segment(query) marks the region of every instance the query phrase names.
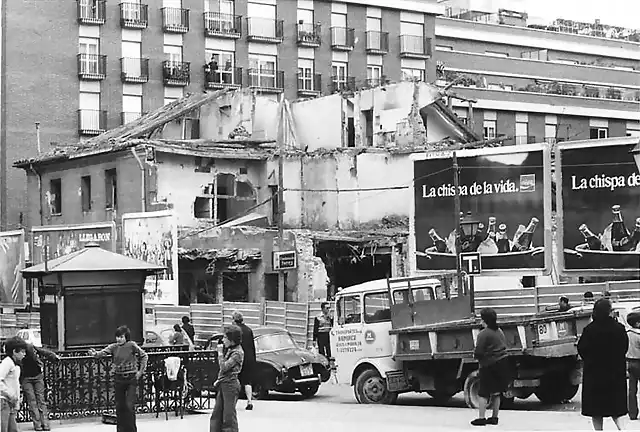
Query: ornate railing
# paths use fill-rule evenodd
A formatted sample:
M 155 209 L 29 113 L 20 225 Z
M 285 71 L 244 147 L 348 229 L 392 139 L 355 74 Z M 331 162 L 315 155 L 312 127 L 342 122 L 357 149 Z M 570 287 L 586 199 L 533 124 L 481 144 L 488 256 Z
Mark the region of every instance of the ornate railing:
M 115 412 L 113 365 L 110 358 L 97 359 L 87 356 L 85 352 L 66 352 L 60 354 L 61 358 L 58 362 L 45 362 L 44 373 L 48 405 L 51 419 L 65 419 L 98 416 Z M 136 405 L 137 413 L 155 412 L 155 391 L 153 387 L 153 376 L 161 376 L 164 372 L 164 359 L 171 356 L 181 357 L 187 371 L 187 377 L 193 388 L 186 402 L 186 412 L 195 412 L 212 408 L 214 403 L 213 394 L 213 384 L 218 374 L 217 353 L 212 351 L 186 351 L 164 348 L 153 350 L 148 348 L 149 360 L 147 371 L 138 386 L 138 399 Z M 25 400 L 18 413 L 18 422 L 30 422 L 30 414 Z M 173 399 L 166 402 L 160 398 L 160 411 L 173 411 L 175 407 Z

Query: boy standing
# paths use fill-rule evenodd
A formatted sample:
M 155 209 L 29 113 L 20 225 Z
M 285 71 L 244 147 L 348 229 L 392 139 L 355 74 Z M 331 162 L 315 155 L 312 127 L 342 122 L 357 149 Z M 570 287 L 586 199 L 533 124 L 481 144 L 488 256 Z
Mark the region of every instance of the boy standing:
M 19 432 L 16 420 L 16 413 L 19 408 L 21 403 L 20 378 L 21 369 L 19 365 L 25 356 L 27 347 L 25 342 L 19 338 L 15 337 L 8 339 L 5 343 L 5 351 L 7 356 L 0 364 L 0 432 Z
M 47 405 L 45 395 L 45 385 L 43 371 L 44 367 L 42 358 L 46 358 L 52 361 L 56 361 L 60 359 L 58 355 L 42 347 L 37 347 L 31 343 L 25 341 L 27 345 L 26 355 L 22 363 L 22 385 L 29 408 L 35 432 L 36 431 L 47 431 L 51 430 L 49 422 Z

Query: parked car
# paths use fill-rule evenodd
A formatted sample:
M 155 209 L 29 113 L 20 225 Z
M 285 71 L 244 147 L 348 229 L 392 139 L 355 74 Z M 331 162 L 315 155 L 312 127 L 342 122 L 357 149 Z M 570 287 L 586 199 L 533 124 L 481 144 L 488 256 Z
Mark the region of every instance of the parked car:
M 286 329 L 274 327 L 259 327 L 253 328 L 257 362 L 253 386 L 253 395 L 257 400 L 268 396 L 269 391 L 275 391 L 283 393 L 293 393 L 298 392 L 307 398 L 313 397 L 317 392 L 322 382 L 329 381 L 331 374 L 329 363 L 325 357 L 299 346 Z M 217 345 L 222 339 L 222 334 L 215 334 L 208 339 L 206 349 L 215 350 Z
M 161 326 L 156 326 L 154 327 L 150 327 L 145 330 L 145 337 L 143 347 L 161 347 L 170 345 L 169 341 L 174 332 L 173 327 Z
M 40 330 L 36 329 L 20 329 L 16 334 L 16 336 L 32 344 L 37 347 L 42 347 L 41 334 Z

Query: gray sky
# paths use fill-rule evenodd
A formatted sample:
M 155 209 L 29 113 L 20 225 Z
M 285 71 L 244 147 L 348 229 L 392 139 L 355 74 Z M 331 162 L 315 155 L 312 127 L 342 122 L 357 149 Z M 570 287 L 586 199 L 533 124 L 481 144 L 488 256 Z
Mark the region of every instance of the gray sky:
M 640 29 L 640 0 L 524 0 L 525 6 L 528 14 L 532 17 L 538 17 L 550 22 L 557 18 L 571 19 L 576 21 L 593 22 L 598 17 L 603 24 L 613 25 L 636 29 Z M 517 0 L 513 2 L 518 3 L 523 0 Z

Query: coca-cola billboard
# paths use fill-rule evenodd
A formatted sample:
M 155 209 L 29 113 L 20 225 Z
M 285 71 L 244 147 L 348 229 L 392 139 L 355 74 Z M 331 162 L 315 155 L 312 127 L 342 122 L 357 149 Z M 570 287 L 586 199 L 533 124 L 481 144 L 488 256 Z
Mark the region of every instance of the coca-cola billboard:
M 640 265 L 640 138 L 612 138 L 612 139 L 562 143 L 558 145 L 556 166 L 557 180 L 558 242 L 560 268 L 567 274 L 593 274 L 629 272 L 639 272 Z
M 482 274 L 497 275 L 516 272 L 525 275 L 547 274 L 551 268 L 551 198 L 550 159 L 546 145 L 534 145 L 467 150 L 458 151 L 460 210 L 466 216 L 465 220 L 478 228 L 474 233 L 469 231 L 469 225 L 460 232 L 461 253 L 477 252 L 481 255 Z M 412 246 L 413 270 L 420 272 L 435 272 L 456 271 L 455 201 L 454 174 L 452 152 L 443 152 L 414 155 L 414 197 L 410 225 Z

